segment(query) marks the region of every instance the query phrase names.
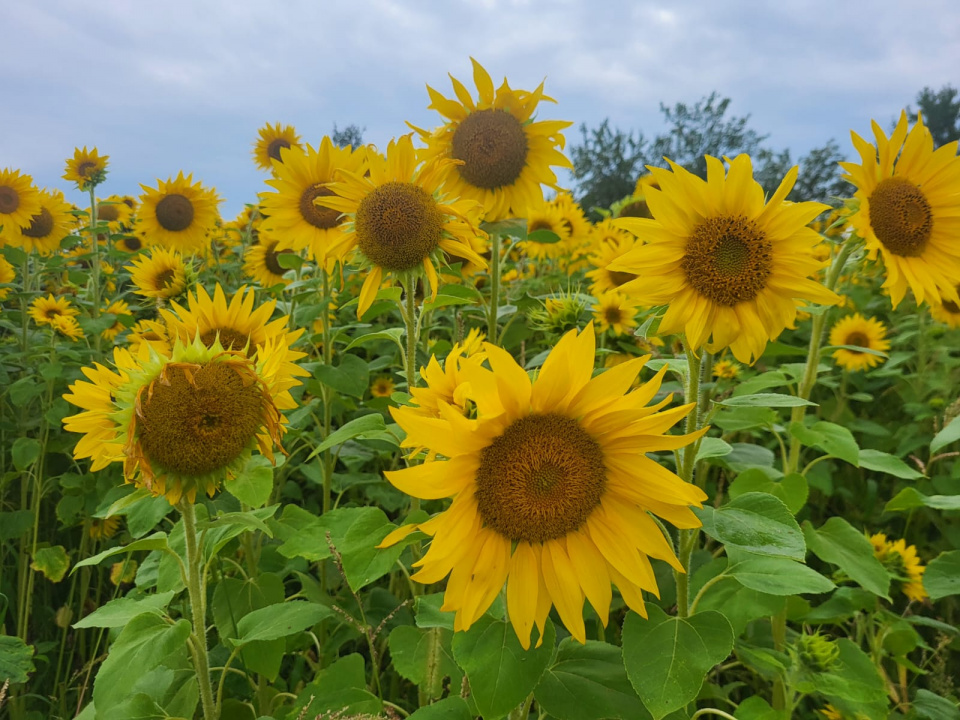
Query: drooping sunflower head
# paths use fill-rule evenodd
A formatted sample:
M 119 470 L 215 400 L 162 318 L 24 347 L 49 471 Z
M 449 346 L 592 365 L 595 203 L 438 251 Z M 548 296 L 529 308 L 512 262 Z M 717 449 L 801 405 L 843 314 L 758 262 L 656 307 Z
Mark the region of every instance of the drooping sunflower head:
M 447 98 L 428 86 L 431 103 L 429 107 L 439 112 L 446 120 L 444 125 L 432 131 L 415 128 L 427 145 L 426 158 L 453 159 L 458 163 L 442 166 L 440 181 L 452 195 L 477 201 L 484 207 L 486 221 L 495 221 L 511 217 L 523 217 L 543 200 L 542 185 L 557 188 L 557 178 L 551 167 L 573 168 L 562 152 L 565 142 L 562 131 L 573 123 L 560 121 L 537 121 L 533 119 L 539 102 L 551 99 L 544 95 L 542 83 L 534 92 L 511 89 L 506 80 L 496 91 L 491 77 L 477 61 L 472 60 L 474 79 L 480 98 L 475 102 L 463 84 L 451 76 L 457 100 Z
M 93 518 L 90 523 L 88 531 L 89 538 L 97 540 L 112 538 L 118 530 L 120 525 L 120 516 L 112 516 L 104 519 L 98 518 Z
M 257 165 L 261 170 L 272 171 L 274 161 L 282 163 L 284 159 L 281 154 L 282 150 L 289 148 L 300 148 L 300 139 L 293 126 L 267 123 L 264 127 L 260 128 L 258 132 L 259 136 L 254 146 L 253 155 Z
M 56 315 L 51 320 L 49 324 L 54 331 L 74 342 L 84 338 L 85 334 L 74 316 L 68 315 Z
M 231 482 L 255 449 L 273 460 L 273 447 L 279 447 L 283 429 L 280 412 L 283 407 L 271 357 L 276 347 L 269 343 L 255 358 L 225 350 L 217 343 L 210 349 L 198 341 L 190 345 L 176 344 L 171 356 L 160 355 L 143 346 L 136 357 L 118 347 L 115 351 L 116 373 L 98 365 L 84 372 L 93 382 L 74 382 L 65 398 L 85 411 L 64 420 L 66 430 L 84 433 L 75 450 L 75 458 L 93 457 L 95 470 L 115 461 L 123 461 L 125 479 L 175 503 L 184 497 L 192 503 L 200 491 L 212 496 L 224 481 Z
M 211 234 L 219 219 L 217 207 L 220 202 L 214 191 L 206 188 L 199 182 L 193 183 L 191 174 L 184 177 L 182 170 L 175 179 L 159 180 L 157 188 L 140 185 L 145 192 L 140 197 L 137 231 L 147 245 L 157 245 L 186 254 L 203 254 L 209 247 Z
M 336 180 L 338 171 L 363 174 L 367 154 L 364 149 L 342 148 L 336 146 L 329 137 L 324 137 L 316 151 L 309 145 L 284 151 L 284 162 L 274 167 L 275 177 L 266 183 L 276 190 L 260 194 L 262 211 L 267 216 L 261 226 L 285 245 L 297 251 L 307 249 L 312 259 L 319 261 L 335 253 L 343 238 L 345 220 L 338 210 L 319 204 L 316 200 L 335 195 L 329 184 Z
M 125 267 L 131 274 L 131 280 L 137 288 L 135 292 L 140 295 L 156 299 L 169 299 L 177 297 L 185 291 L 192 271 L 184 261 L 179 252 L 161 247 L 151 247 L 148 254 L 144 254 L 132 260 L 132 264 Z
M 873 547 L 875 556 L 893 576 L 898 583 L 901 590 L 909 599 L 921 602 L 928 597 L 922 582 L 922 577 L 926 568 L 919 559 L 915 546 L 906 544 L 905 540 L 901 539 L 894 541 L 889 540 L 884 533 L 877 533 L 870 537 L 870 541 Z
M 562 210 L 556 204 L 543 202 L 529 209 L 527 216 L 527 239 L 519 244 L 519 248 L 524 254 L 533 259 L 556 258 L 568 251 L 565 241 L 570 237 L 569 227 L 565 222 Z
M 449 575 L 442 609 L 456 612 L 454 629 L 467 629 L 484 613 L 506 584 L 507 613 L 523 646 L 528 648 L 534 624 L 542 631 L 551 606 L 555 605 L 566 628 L 581 642 L 586 642 L 582 605 L 586 598 L 606 625 L 615 584 L 629 607 L 644 615 L 643 591 L 658 592 L 650 557 L 663 560 L 683 571 L 652 514 L 683 528 L 700 526 L 689 505 L 699 505 L 707 496 L 696 487 L 685 482 L 644 453 L 683 447 L 702 435 L 668 436 L 664 432 L 690 411 L 690 405 L 663 411 L 670 400 L 647 406 L 659 389 L 665 370 L 633 392 L 629 388 L 649 356 L 628 361 L 593 378 L 596 345 L 592 325 L 581 333 L 573 331 L 564 336 L 547 358 L 534 383 L 505 350 L 487 343 L 483 349 L 490 367 L 469 366 L 459 392 L 477 408 L 472 418 L 442 406 L 440 417 L 426 417 L 408 406 L 390 410 L 407 435 L 403 446 L 425 448 L 431 461 L 386 475 L 389 481 L 404 492 L 425 499 L 453 497 L 450 508 L 422 524 L 402 527 L 384 540 L 386 545 L 419 528 L 433 539 L 413 578 L 420 582 L 437 582 Z
M 719 158 L 707 157 L 707 177 L 705 181 L 671 162 L 671 170 L 650 168 L 661 189 L 647 188 L 646 197 L 654 219 L 622 218 L 613 222 L 647 241 L 608 266 L 610 270 L 635 273 L 638 277 L 620 290 L 635 297 L 641 306 L 668 306 L 658 328 L 661 334 L 685 333 L 688 346 L 696 349 L 706 344 L 711 352 L 729 347 L 739 361 L 751 364 L 784 329 L 793 326 L 799 304 L 808 301 L 834 305 L 840 298 L 810 277 L 824 265 L 812 257 L 811 250 L 822 238 L 806 225 L 827 206 L 817 203 L 789 203 L 784 200 L 796 182 L 798 167 L 792 168 L 767 203 L 761 186 L 753 178 L 751 159 L 743 153 L 729 162 L 729 172 Z
M 422 269 L 435 297 L 439 284 L 435 264 L 445 262 L 445 253 L 467 260 L 481 267 L 486 267 L 486 261 L 471 249 L 470 238 L 482 233 L 470 218 L 476 217 L 474 201 L 449 198 L 440 191 L 442 169 L 453 164 L 449 159 L 424 164 L 419 161 L 410 136 L 406 135 L 389 143 L 385 158 L 369 158 L 367 175 L 346 171 L 340 173 L 341 180 L 329 186 L 337 195 L 317 198 L 316 205 L 344 213 L 348 218 L 342 237 L 330 252 L 339 258 L 355 248 L 370 268 L 361 290 L 358 317 L 370 307 L 385 275 L 395 278 L 408 277 Z
M 632 329 L 637 327 L 636 317 L 637 309 L 636 305 L 625 295 L 616 291 L 609 291 L 598 296 L 593 313 L 600 332 L 610 331 L 615 335 L 621 335 L 628 334 Z
M 41 197 L 30 176 L 21 174 L 19 170 L 0 169 L 0 229 L 0 244 L 10 242 L 10 238 L 18 236 L 21 228 L 30 228 L 33 216 L 41 211 Z
M 79 310 L 72 305 L 67 297 L 58 297 L 51 294 L 45 297 L 41 296 L 32 301 L 28 314 L 37 325 L 51 325 L 56 317 L 69 316 L 74 317 L 79 315 Z
M 75 217 L 71 211 L 72 207 L 66 202 L 62 193 L 58 190 L 49 191 L 44 189 L 39 191 L 40 205 L 39 211 L 32 215 L 28 224 L 17 231 L 12 229 L 10 233 L 4 232 L 4 239 L 8 244 L 20 247 L 28 252 L 36 251 L 42 254 L 48 255 L 60 249 L 60 242 L 75 230 Z
M 881 253 L 887 274 L 884 286 L 890 294 L 895 308 L 910 288 L 919 302 L 959 301 L 956 286 L 960 281 L 960 248 L 955 241 L 960 228 L 960 159 L 957 155 L 958 142 L 954 141 L 934 150 L 932 136 L 920 117 L 910 131 L 905 110 L 889 139 L 875 120 L 872 125 L 876 143 L 872 145 L 852 131 L 852 139 L 861 161 L 839 163 L 848 172 L 843 178 L 856 185 L 859 208 L 850 218 L 851 226 L 866 242 L 868 250 Z
M 95 147 L 89 152 L 85 145 L 83 149 L 75 148 L 73 158 L 67 158 L 65 172 L 63 179 L 75 183 L 80 191 L 87 190 L 90 185 L 95 186 L 100 184 L 105 180 L 108 156 L 100 156 Z
M 830 344 L 836 346 L 852 346 L 839 349 L 832 354 L 835 360 L 844 370 L 857 371 L 872 368 L 885 361 L 884 357 L 875 353 L 884 353 L 890 348 L 890 342 L 886 338 L 886 328 L 882 322 L 873 318 L 864 318 L 860 313 L 841 318 L 831 329 L 829 340 Z M 850 348 L 859 347 L 874 353 Z
M 245 275 L 260 283 L 263 288 L 272 288 L 278 285 L 287 285 L 293 280 L 283 276 L 288 270 L 280 264 L 278 258 L 285 250 L 277 239 L 266 236 L 262 236 L 257 244 L 251 246 L 245 250 L 243 260 L 243 270 Z

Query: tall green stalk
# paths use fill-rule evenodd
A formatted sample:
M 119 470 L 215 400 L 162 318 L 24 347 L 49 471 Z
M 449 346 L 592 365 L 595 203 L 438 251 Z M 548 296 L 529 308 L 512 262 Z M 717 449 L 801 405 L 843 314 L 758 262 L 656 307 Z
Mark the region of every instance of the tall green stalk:
M 501 258 L 500 258 L 502 239 L 499 232 L 493 230 L 490 234 L 491 254 L 491 265 L 490 269 L 491 287 L 490 303 L 487 316 L 487 341 L 499 345 L 498 330 L 498 321 L 501 277 Z
M 321 315 L 322 337 L 322 356 L 324 365 L 332 365 L 332 336 L 329 318 L 330 304 L 330 289 L 329 274 L 321 259 L 318 268 L 322 277 L 322 308 Z M 321 455 L 321 459 L 323 483 L 323 512 L 327 513 L 331 509 L 332 487 L 332 479 L 334 464 L 332 449 L 327 449 Z M 323 440 L 329 436 L 332 430 L 332 393 L 330 387 L 322 383 L 323 421 Z
M 204 720 L 217 720 L 217 712 L 213 697 L 206 636 L 206 597 L 203 559 L 198 548 L 195 506 L 186 499 L 177 504 L 183 518 L 186 552 L 187 586 L 191 609 L 193 629 L 191 640 Z

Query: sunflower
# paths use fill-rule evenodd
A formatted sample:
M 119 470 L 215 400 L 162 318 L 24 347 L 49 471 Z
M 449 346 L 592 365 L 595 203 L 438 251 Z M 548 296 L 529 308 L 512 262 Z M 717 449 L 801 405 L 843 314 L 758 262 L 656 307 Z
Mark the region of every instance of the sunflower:
M 716 361 L 713 365 L 712 372 L 713 377 L 720 379 L 734 379 L 739 376 L 741 368 L 736 362 L 724 359 Z
M 101 332 L 101 336 L 110 343 L 122 332 L 127 328 L 119 319 L 119 316 L 131 316 L 131 311 L 128 304 L 125 301 L 117 299 L 108 305 L 103 312 L 107 314 L 112 314 L 118 317 L 112 326 Z
M 72 306 L 69 300 L 65 297 L 58 297 L 50 294 L 46 297 L 37 297 L 31 304 L 28 314 L 34 320 L 37 325 L 51 325 L 55 318 L 62 316 L 75 316 L 79 315 L 79 310 Z
M 468 331 L 467 335 L 459 345 L 462 347 L 464 357 L 471 357 L 479 353 L 482 348 L 483 343 L 487 335 L 478 328 L 474 327 Z
M 478 256 L 483 259 L 490 257 L 491 251 L 489 236 L 478 234 L 476 235 L 468 235 L 465 240 L 469 251 L 470 258 L 459 257 L 452 252 L 446 253 L 446 261 L 451 264 L 460 263 L 460 271 L 459 276 L 455 275 L 453 270 L 448 267 L 441 267 L 440 272 L 445 281 L 456 282 L 463 280 L 472 280 L 486 268 L 486 264 L 479 264 L 469 259 Z M 477 284 L 477 288 L 483 286 Z M 483 280 L 478 278 L 477 281 Z
M 16 236 L 21 228 L 31 226 L 32 217 L 41 211 L 41 197 L 30 176 L 26 175 L 21 175 L 19 170 L 5 169 L 0 170 L 0 245 L 8 241 L 11 236 Z
M 511 217 L 524 217 L 543 201 L 542 184 L 557 189 L 557 179 L 551 165 L 572 169 L 572 164 L 562 153 L 565 141 L 561 131 L 573 124 L 565 121 L 534 121 L 533 117 L 540 102 L 553 100 L 543 95 L 543 83 L 533 92 L 511 89 L 506 80 L 496 91 L 489 73 L 476 61 L 472 59 L 474 79 L 480 97 L 476 104 L 463 83 L 450 76 L 458 101 L 449 99 L 428 86 L 431 103 L 428 107 L 435 110 L 448 120 L 433 132 L 415 128 L 427 146 L 424 159 L 451 159 L 458 162 L 443 165 L 439 173 L 439 181 L 451 195 L 476 201 L 484 207 L 486 221 L 496 221 Z
M 98 518 L 92 519 L 88 531 L 89 537 L 96 540 L 113 538 L 120 526 L 120 519 L 117 515 L 102 519 Z
M 13 284 L 16 279 L 16 273 L 13 265 L 9 263 L 3 255 L 0 255 L 0 285 L 7 284 Z M 9 288 L 4 288 L 0 287 L 0 301 L 5 300 L 10 292 Z
M 371 396 L 375 398 L 389 398 L 393 394 L 395 387 L 393 380 L 387 376 L 381 376 L 374 380 L 370 388 Z
M 655 219 L 623 218 L 614 223 L 649 241 L 608 266 L 610 270 L 636 273 L 639 278 L 621 287 L 621 291 L 631 295 L 643 306 L 668 305 L 660 324 L 660 334 L 685 332 L 687 345 L 694 350 L 708 342 L 710 352 L 729 347 L 740 362 L 751 363 L 763 353 L 766 343 L 794 324 L 799 299 L 831 305 L 840 301 L 838 296 L 810 278 L 823 265 L 811 256 L 811 250 L 822 238 L 806 225 L 827 206 L 811 202 L 793 203 L 783 202 L 797 180 L 798 168 L 793 166 L 766 205 L 762 187 L 753 179 L 751 159 L 744 153 L 731 160 L 727 173 L 721 160 L 708 156 L 706 182 L 670 161 L 672 171 L 650 168 L 661 189 L 648 188 L 646 198 Z
M 228 483 L 241 470 L 255 448 L 273 461 L 273 446 L 279 447 L 283 430 L 280 411 L 295 406 L 278 377 L 280 352 L 275 341 L 261 347 L 255 358 L 225 350 L 218 342 L 210 349 L 198 339 L 190 345 L 176 344 L 170 357 L 155 353 L 145 344 L 135 357 L 122 348 L 115 348 L 116 373 L 100 365 L 83 370 L 91 382 L 76 381 L 64 398 L 85 411 L 64 419 L 65 430 L 84 434 L 75 447 L 74 458 L 92 458 L 94 470 L 122 460 L 125 479 L 174 504 L 184 497 L 192 503 L 200 490 L 212 497 L 224 479 Z
M 445 160 L 424 165 L 419 163 L 410 135 L 389 142 L 385 158 L 370 158 L 368 176 L 342 169 L 340 181 L 329 186 L 337 195 L 317 198 L 317 204 L 346 214 L 349 218 L 340 239 L 328 252 L 338 258 L 355 248 L 372 267 L 362 286 L 357 314 L 359 318 L 370 307 L 386 275 L 403 277 L 422 267 L 435 297 L 439 286 L 435 263 L 441 261 L 445 252 L 486 268 L 486 261 L 470 248 L 470 238 L 482 233 L 469 219 L 475 216 L 475 202 L 450 199 L 440 192 L 442 169 L 454 162 Z
M 611 270 L 610 266 L 621 258 L 634 250 L 639 244 L 631 235 L 621 230 L 626 237 L 621 237 L 616 245 L 606 241 L 600 243 L 595 252 L 589 258 L 590 263 L 594 268 L 586 273 L 587 277 L 592 279 L 591 292 L 595 297 L 605 292 L 618 289 L 625 284 L 634 280 L 638 277 L 635 273 Z
M 340 148 L 333 144 L 329 137 L 324 137 L 316 151 L 309 145 L 284 152 L 284 163 L 275 167 L 275 177 L 266 182 L 277 191 L 260 193 L 261 207 L 264 213 L 263 228 L 286 245 L 297 251 L 308 249 L 312 259 L 319 260 L 330 254 L 332 248 L 341 242 L 345 231 L 344 220 L 339 211 L 316 203 L 317 199 L 335 195 L 328 184 L 335 180 L 338 170 L 361 174 L 368 154 L 362 149 Z
M 886 353 L 891 343 L 886 339 L 886 327 L 879 320 L 865 318 L 857 313 L 841 319 L 831 329 L 829 340 L 830 344 L 836 346 L 855 346 Z M 849 349 L 838 349 L 832 355 L 838 365 L 849 371 L 863 370 L 877 366 L 886 359 L 878 355 Z
M 931 315 L 934 319 L 947 325 L 952 328 L 960 327 L 960 305 L 950 300 L 937 304 L 931 304 L 930 311 Z M 2 277 L 2 269 L 0 269 L 0 277 Z
M 151 247 L 148 255 L 143 255 L 132 260 L 132 265 L 125 266 L 131 275 L 131 280 L 137 288 L 135 292 L 140 295 L 157 299 L 167 299 L 179 296 L 186 290 L 188 267 L 178 252 L 160 247 Z
M 127 253 L 136 253 L 143 249 L 144 245 L 140 238 L 136 237 L 136 235 L 124 235 L 124 236 L 116 240 L 114 244 L 115 247 Z
M 411 400 L 410 410 L 422 416 L 439 419 L 443 417 L 443 408 L 452 408 L 462 414 L 467 414 L 469 401 L 463 392 L 467 376 L 471 368 L 480 368 L 486 357 L 481 348 L 473 348 L 465 343 L 455 343 L 441 366 L 436 356 L 432 355 L 426 367 L 421 367 L 420 372 L 423 381 L 420 387 L 410 388 Z
M 246 276 L 252 278 L 265 288 L 271 288 L 279 284 L 288 285 L 293 281 L 283 276 L 288 270 L 279 264 L 278 257 L 283 251 L 276 239 L 261 238 L 261 241 L 245 250 L 243 260 L 243 271 Z
M 861 163 L 839 163 L 849 173 L 843 177 L 858 188 L 854 197 L 860 201 L 859 210 L 849 218 L 853 228 L 866 242 L 868 250 L 881 253 L 887 272 L 884 286 L 889 291 L 895 308 L 911 288 L 919 304 L 928 299 L 938 303 L 945 299 L 959 302 L 956 286 L 960 280 L 960 246 L 955 242 L 960 230 L 960 159 L 957 155 L 958 143 L 954 141 L 934 150 L 932 137 L 920 118 L 909 132 L 906 112 L 902 112 L 898 123 L 889 139 L 876 122 L 872 123 L 876 144 L 872 145 L 855 133 L 851 133 L 854 145 L 861 157 Z
M 281 155 L 281 150 L 288 148 L 300 149 L 300 139 L 293 126 L 287 125 L 281 126 L 280 122 L 272 126 L 268 123 L 259 130 L 259 137 L 254 146 L 253 154 L 256 165 L 262 170 L 269 171 L 274 169 L 273 161 L 283 163 L 284 159 Z
M 569 252 L 574 252 L 589 243 L 592 230 L 592 226 L 580 206 L 572 197 L 569 192 L 561 192 L 549 203 L 559 210 L 563 224 L 567 231 L 565 243 Z
M 191 254 L 201 253 L 209 247 L 209 234 L 214 228 L 218 219 L 217 207 L 219 200 L 214 192 L 203 187 L 200 182 L 192 183 L 192 174 L 185 177 L 181 171 L 175 179 L 170 178 L 166 181 L 158 180 L 158 189 L 140 185 L 144 192 L 140 197 L 137 231 L 147 245 L 160 245 L 168 249 Z
M 75 148 L 74 156 L 66 161 L 65 173 L 62 178 L 71 182 L 75 182 L 79 190 L 87 190 L 89 185 L 97 186 L 105 180 L 108 156 L 99 156 L 95 147 L 89 152 L 85 145 L 83 149 Z
M 637 307 L 628 297 L 616 291 L 610 291 L 599 295 L 593 313 L 600 332 L 612 331 L 614 335 L 622 335 L 629 334 L 633 328 L 637 327 L 636 317 Z
M 152 347 L 158 354 L 171 355 L 172 349 L 166 326 L 161 322 L 149 320 L 141 320 L 133 325 L 127 338 L 129 349 L 132 353 L 137 354 L 141 345 L 146 344 Z
M 564 241 L 569 239 L 569 231 L 564 222 L 564 218 L 560 208 L 551 203 L 544 202 L 528 210 L 527 219 L 527 231 L 528 239 L 522 242 L 518 246 L 525 255 L 536 260 L 547 258 L 556 258 L 568 251 Z M 546 231 L 558 237 L 560 241 L 548 242 L 541 242 L 529 236 L 540 231 Z
M 51 191 L 40 190 L 40 209 L 31 216 L 28 225 L 6 234 L 4 239 L 8 244 L 22 248 L 27 252 L 36 251 L 47 256 L 59 249 L 61 241 L 72 233 L 75 227 L 75 217 L 71 211 L 71 205 L 65 201 L 63 194 L 58 190 Z
M 66 315 L 57 315 L 50 320 L 50 325 L 53 330 L 74 342 L 84 338 L 85 334 L 74 316 Z
M 166 323 L 171 340 L 186 344 L 197 338 L 208 348 L 220 343 L 228 351 L 243 352 L 252 357 L 269 344 L 282 372 L 291 376 L 308 374 L 296 362 L 306 355 L 289 347 L 304 333 L 303 329 L 288 331 L 288 315 L 270 322 L 277 300 L 262 303 L 254 310 L 255 292 L 252 288 L 241 287 L 228 303 L 223 288 L 217 283 L 212 299 L 201 285 L 197 287 L 196 293 L 187 293 L 187 308 L 172 300 L 170 310 L 161 308 L 160 313 Z
M 659 389 L 666 368 L 639 389 L 627 392 L 648 357 L 632 360 L 592 378 L 596 348 L 592 325 L 582 332 L 570 331 L 554 347 L 534 383 L 506 351 L 488 343 L 483 348 L 492 369 L 472 368 L 461 392 L 477 407 L 474 420 L 441 404 L 441 418 L 428 418 L 405 406 L 390 411 L 407 434 L 404 447 L 422 447 L 444 458 L 385 474 L 390 482 L 404 492 L 423 499 L 454 498 L 449 508 L 424 523 L 402 526 L 381 543 L 388 546 L 418 528 L 433 539 L 413 579 L 434 584 L 449 574 L 442 610 L 455 611 L 454 629 L 466 630 L 486 611 L 506 583 L 508 616 L 522 645 L 527 649 L 534 624 L 542 631 L 552 604 L 567 628 L 582 644 L 586 639 L 582 608 L 585 596 L 606 626 L 615 583 L 629 608 L 646 615 L 641 590 L 658 593 L 650 557 L 664 560 L 680 571 L 684 571 L 652 513 L 684 529 L 701 526 L 689 505 L 700 506 L 707 495 L 646 456 L 646 452 L 678 449 L 703 434 L 668 436 L 662 434 L 693 408 L 691 404 L 658 413 L 671 399 L 647 406 Z
M 614 218 L 627 217 L 645 218 L 652 219 L 653 217 L 646 199 L 647 190 L 651 189 L 658 190 L 659 184 L 653 175 L 648 173 L 640 177 L 637 181 L 633 193 L 620 201 L 611 206 L 611 212 Z
M 129 228 L 133 215 L 133 211 L 131 207 L 125 203 L 121 196 L 113 195 L 103 200 L 98 200 L 97 207 L 97 216 L 98 222 L 107 222 L 110 232 L 117 233 Z
M 615 225 L 610 218 L 605 218 L 591 227 L 591 247 L 594 254 L 601 253 L 605 247 L 617 248 L 627 243 L 633 243 L 634 239 L 631 234 Z
M 870 541 L 873 547 L 875 556 L 891 574 L 901 582 L 901 588 L 904 594 L 911 600 L 922 601 L 928 597 L 922 582 L 922 577 L 926 568 L 921 562 L 913 545 L 906 545 L 905 540 L 901 539 L 894 541 L 889 541 L 884 533 L 877 533 L 870 537 Z

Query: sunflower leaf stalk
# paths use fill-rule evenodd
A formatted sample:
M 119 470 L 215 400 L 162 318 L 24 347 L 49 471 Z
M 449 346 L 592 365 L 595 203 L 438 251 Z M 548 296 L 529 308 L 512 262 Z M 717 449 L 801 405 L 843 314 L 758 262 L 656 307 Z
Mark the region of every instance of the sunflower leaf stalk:
M 500 255 L 502 240 L 501 235 L 498 231 L 490 232 L 491 253 L 491 266 L 490 270 L 491 284 L 491 293 L 487 321 L 487 336 L 492 343 L 499 344 L 498 333 L 498 318 L 501 277 L 501 260 Z

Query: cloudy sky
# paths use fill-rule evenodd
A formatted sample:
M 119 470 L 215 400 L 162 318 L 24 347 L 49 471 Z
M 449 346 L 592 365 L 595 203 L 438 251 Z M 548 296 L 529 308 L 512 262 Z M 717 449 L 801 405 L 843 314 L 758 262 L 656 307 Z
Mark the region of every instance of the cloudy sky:
M 557 106 L 545 106 L 539 116 L 595 125 L 608 115 L 615 125 L 654 135 L 663 129 L 658 103 L 692 102 L 714 90 L 733 99 L 732 113 L 752 116 L 751 124 L 776 148 L 790 147 L 795 156 L 834 137 L 847 149 L 850 128 L 867 133 L 871 117 L 886 126 L 923 86 L 960 85 L 960 3 L 950 0 L 892 1 L 785 0 L 780 3 L 744 0 L 549 0 L 275 0 L 165 0 L 161 2 L 47 0 L 4 3 L 4 49 L 0 62 L 0 165 L 24 169 L 41 185 L 61 187 L 77 203 L 83 197 L 61 180 L 64 160 L 76 146 L 94 146 L 111 157 L 105 194 L 140 194 L 139 186 L 184 170 L 221 191 L 224 216 L 232 217 L 264 187 L 265 176 L 254 167 L 249 153 L 260 125 L 278 121 L 295 125 L 303 139 L 314 144 L 336 124 L 364 126 L 366 140 L 380 145 L 406 131 L 405 120 L 422 127 L 438 124 L 439 116 L 429 110 L 425 83 L 451 95 L 447 72 L 470 83 L 470 55 L 484 64 L 496 80 L 506 75 L 514 87 L 531 89 L 543 79 Z

